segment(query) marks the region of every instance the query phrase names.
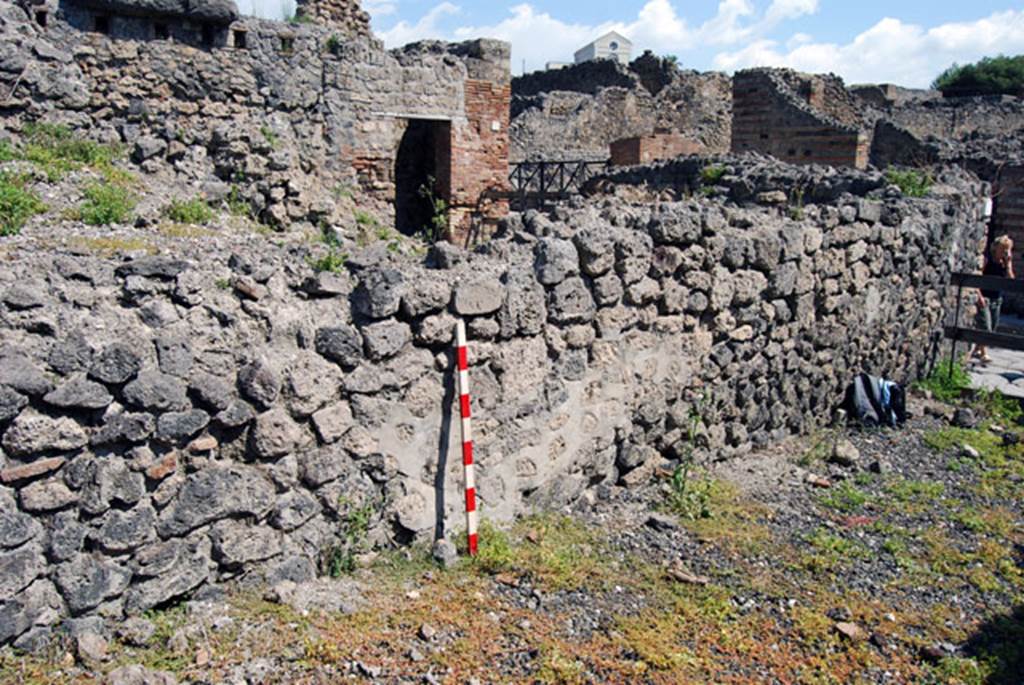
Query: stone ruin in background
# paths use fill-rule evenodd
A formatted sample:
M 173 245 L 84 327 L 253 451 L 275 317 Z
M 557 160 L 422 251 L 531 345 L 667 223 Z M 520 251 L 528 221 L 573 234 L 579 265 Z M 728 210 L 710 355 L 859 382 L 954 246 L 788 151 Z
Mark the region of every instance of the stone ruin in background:
M 732 152 L 757 151 L 794 164 L 820 164 L 865 168 L 870 164 L 882 170 L 892 165 L 921 168 L 939 165 L 954 165 L 968 169 L 993 186 L 993 211 L 989 236 L 1007 233 L 1020 245 L 1024 239 L 1024 101 L 1013 96 L 986 96 L 943 98 L 939 92 L 904 89 L 888 84 L 847 88 L 840 78 L 830 75 L 809 75 L 782 69 L 752 69 L 736 73 L 733 79 Z M 1018 273 L 1024 265 L 1024 257 L 1015 256 Z
M 367 201 L 380 219 L 412 234 L 433 223 L 430 193 L 445 202 L 450 237 L 458 242 L 490 229 L 508 210 L 503 194 L 508 174 L 510 77 L 508 44 L 483 39 L 455 45 L 427 42 L 388 52 L 370 33 L 367 16 L 355 1 L 299 2 L 295 20 L 287 23 L 239 16 L 233 0 L 64 0 L 25 6 L 28 15 L 6 2 L 2 7 L 3 62 L 0 66 L 0 93 L 9 94 L 0 111 L 0 130 L 16 134 L 28 120 L 64 123 L 87 137 L 130 145 L 135 160 L 150 174 L 166 174 L 200 187 L 208 199 L 217 201 L 234 192 L 264 221 L 282 227 L 296 221 L 351 223 L 352 208 L 343 201 L 354 194 Z

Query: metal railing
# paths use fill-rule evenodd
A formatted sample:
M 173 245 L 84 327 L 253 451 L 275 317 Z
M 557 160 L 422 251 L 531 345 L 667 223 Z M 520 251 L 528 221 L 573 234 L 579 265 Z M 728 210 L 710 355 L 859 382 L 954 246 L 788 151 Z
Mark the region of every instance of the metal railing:
M 952 273 L 950 279 L 950 286 L 957 287 L 957 300 L 953 324 L 944 326 L 944 337 L 952 341 L 951 359 L 956 359 L 956 349 L 958 342 L 994 347 L 1024 352 L 1024 336 L 960 326 L 960 318 L 963 301 L 963 289 L 968 288 L 1006 293 L 1024 293 L 1024 281 L 1000 277 L 961 273 Z M 954 365 L 950 364 L 951 376 Z
M 592 178 L 605 172 L 609 167 L 609 161 L 575 160 L 566 160 L 550 161 L 545 160 L 520 162 L 512 164 L 509 179 L 512 190 L 512 199 L 519 202 L 520 208 L 524 208 L 530 203 L 534 203 L 538 206 L 544 206 L 547 202 L 565 198 L 571 195 L 580 193 L 584 184 Z

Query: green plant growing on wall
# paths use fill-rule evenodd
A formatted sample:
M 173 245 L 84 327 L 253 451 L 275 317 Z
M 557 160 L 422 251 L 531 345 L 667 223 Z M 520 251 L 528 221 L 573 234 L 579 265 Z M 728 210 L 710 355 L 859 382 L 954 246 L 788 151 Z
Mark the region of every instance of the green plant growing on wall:
M 902 193 L 907 197 L 920 198 L 927 195 L 933 183 L 933 179 L 928 172 L 914 169 L 900 169 L 891 167 L 886 170 L 885 175 L 888 182 L 899 187 Z
M 23 176 L 6 173 L 0 173 L 0 236 L 16 235 L 22 228 L 29 218 L 45 211 L 46 207 L 36 195 L 26 188 L 27 179 Z
M 710 506 L 714 484 L 707 476 L 697 479 L 692 477 L 695 463 L 694 452 L 697 437 L 703 424 L 703 414 L 705 399 L 702 394 L 691 407 L 686 417 L 686 440 L 680 462 L 673 472 L 666 504 L 668 510 L 690 520 L 709 518 L 711 514 Z
M 278 136 L 269 126 L 263 125 L 260 129 L 260 133 L 271 148 L 276 149 L 278 142 Z
M 337 34 L 332 34 L 327 40 L 325 44 L 326 50 L 333 55 L 337 55 L 341 52 L 342 40 Z
M 803 186 L 798 185 L 791 191 L 790 200 L 789 215 L 792 220 L 799 221 L 804 218 L 804 196 L 805 192 Z
M 726 174 L 727 169 L 721 165 L 707 165 L 702 169 L 700 177 L 702 185 L 707 186 L 713 186 L 718 184 Z
M 344 497 L 340 497 L 338 503 L 338 510 L 345 512 L 340 515 L 339 532 L 341 543 L 328 549 L 324 559 L 325 572 L 333 578 L 352 573 L 356 568 L 356 557 L 367 550 L 368 546 L 367 536 L 374 510 L 372 503 L 357 506 Z
M 347 260 L 348 256 L 346 253 L 331 249 L 326 254 L 319 258 L 315 259 L 310 258 L 309 265 L 317 272 L 341 273 Z
M 428 176 L 427 180 L 418 190 L 419 195 L 429 203 L 431 208 L 431 217 L 428 224 L 421 229 L 421 235 L 427 243 L 435 243 L 443 238 L 448 229 L 448 204 L 443 198 L 439 198 L 434 191 L 436 180 L 433 176 Z
M 112 163 L 123 155 L 123 148 L 119 145 L 108 145 L 76 137 L 66 126 L 43 123 L 30 123 L 24 127 L 21 145 L 6 143 L 0 147 L 0 161 L 10 161 L 16 159 L 31 162 L 43 171 L 51 182 L 58 181 L 71 171 L 85 167 L 93 168 L 102 172 L 110 170 Z

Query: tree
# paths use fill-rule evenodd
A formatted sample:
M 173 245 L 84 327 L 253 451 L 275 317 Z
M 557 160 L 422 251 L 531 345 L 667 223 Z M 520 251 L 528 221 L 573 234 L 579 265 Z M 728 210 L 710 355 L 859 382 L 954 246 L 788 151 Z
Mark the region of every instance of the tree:
M 1009 57 L 1001 55 L 995 58 L 987 57 L 974 64 L 962 65 L 954 64 L 940 74 L 932 84 L 933 88 L 939 90 L 946 96 L 989 95 L 1006 94 L 1019 96 L 1024 95 L 1024 55 Z

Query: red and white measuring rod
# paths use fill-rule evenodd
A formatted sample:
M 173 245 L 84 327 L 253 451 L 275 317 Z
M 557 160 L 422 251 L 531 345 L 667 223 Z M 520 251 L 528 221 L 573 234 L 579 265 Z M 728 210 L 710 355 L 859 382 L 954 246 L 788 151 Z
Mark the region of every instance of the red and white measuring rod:
M 467 520 L 467 538 L 469 555 L 476 556 L 478 544 L 476 495 L 471 424 L 467 345 L 465 323 L 460 319 L 456 326 L 458 383 L 460 403 L 462 449 L 465 483 L 465 504 Z

